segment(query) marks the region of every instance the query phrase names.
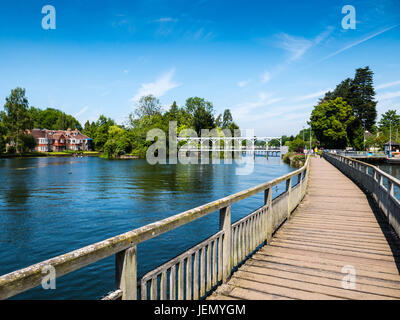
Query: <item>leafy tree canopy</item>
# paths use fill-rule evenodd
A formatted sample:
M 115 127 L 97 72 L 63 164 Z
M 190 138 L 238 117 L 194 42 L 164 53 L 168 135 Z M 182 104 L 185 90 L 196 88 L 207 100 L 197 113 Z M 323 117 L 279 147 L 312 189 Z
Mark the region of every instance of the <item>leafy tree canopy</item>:
M 345 148 L 348 142 L 347 133 L 348 126 L 354 121 L 354 118 L 351 106 L 341 98 L 337 98 L 334 100 L 326 101 L 316 106 L 312 112 L 311 121 L 312 130 L 321 144 L 328 148 Z

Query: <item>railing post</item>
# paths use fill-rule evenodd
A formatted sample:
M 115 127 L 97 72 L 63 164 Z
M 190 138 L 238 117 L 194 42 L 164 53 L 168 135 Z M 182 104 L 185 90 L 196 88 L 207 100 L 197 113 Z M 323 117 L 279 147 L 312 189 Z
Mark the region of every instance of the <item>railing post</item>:
M 271 239 L 272 235 L 272 218 L 273 214 L 272 209 L 272 187 L 269 188 L 264 191 L 264 204 L 267 205 L 266 220 L 266 238 L 268 244 Z
M 122 300 L 137 300 L 137 249 L 135 245 L 127 249 L 116 254 L 116 286 L 122 290 Z
M 286 181 L 286 191 L 288 194 L 288 209 L 287 216 L 288 220 L 290 218 L 291 210 L 291 199 L 292 181 L 292 177 L 291 177 L 287 180 Z
M 394 184 L 389 178 L 388 180 L 388 190 L 389 196 L 394 197 Z
M 220 209 L 220 230 L 224 230 L 224 234 L 222 248 L 222 257 L 223 271 L 222 282 L 225 283 L 230 275 L 231 267 L 231 207 L 227 205 L 227 207 Z

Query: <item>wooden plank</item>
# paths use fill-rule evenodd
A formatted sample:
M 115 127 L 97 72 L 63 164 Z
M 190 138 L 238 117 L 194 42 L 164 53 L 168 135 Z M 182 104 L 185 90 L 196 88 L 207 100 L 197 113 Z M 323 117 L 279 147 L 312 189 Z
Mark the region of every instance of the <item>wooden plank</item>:
M 237 297 L 244 299 L 251 299 L 256 296 L 261 299 L 272 299 L 276 297 L 301 299 L 400 299 L 400 241 L 389 226 L 383 215 L 376 215 L 371 207 L 365 194 L 350 180 L 324 159 L 312 159 L 310 169 L 307 173 L 309 177 L 309 186 L 306 196 L 285 224 L 278 230 L 271 241 L 251 257 L 232 277 L 227 283 L 225 289 L 219 289 L 210 297 L 229 296 L 236 290 L 242 290 Z M 347 274 L 343 266 L 353 266 L 356 272 L 353 290 L 344 288 L 342 282 Z M 250 224 L 250 228 L 254 227 L 257 234 L 258 221 L 256 216 L 254 224 Z M 268 191 L 264 200 L 268 204 Z

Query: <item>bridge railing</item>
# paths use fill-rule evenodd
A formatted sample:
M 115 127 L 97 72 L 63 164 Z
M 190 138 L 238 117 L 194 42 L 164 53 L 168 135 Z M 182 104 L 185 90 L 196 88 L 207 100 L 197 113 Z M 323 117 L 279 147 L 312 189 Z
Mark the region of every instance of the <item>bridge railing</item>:
M 377 167 L 373 165 L 354 159 L 340 155 L 331 153 L 324 153 L 324 158 L 326 159 L 349 177 L 358 184 L 358 185 L 372 196 L 381 210 L 387 218 L 390 224 L 400 237 L 400 200 L 398 195 L 400 192 L 400 180 L 386 173 Z
M 57 278 L 115 254 L 116 268 L 116 290 L 109 294 L 104 299 L 177 299 L 202 299 L 217 285 L 227 281 L 233 270 L 249 256 L 256 249 L 270 240 L 274 231 L 287 219 L 305 195 L 308 179 L 310 162 L 308 157 L 303 167 L 284 176 L 212 202 L 125 233 L 5 275 L 0 277 L 0 299 L 6 299 L 40 285 L 43 277 L 42 271 L 53 266 Z M 182 254 L 143 276 L 140 282 L 137 277 L 137 245 L 141 243 L 194 221 L 219 210 L 220 214 L 219 225 L 220 231 Z M 231 225 L 231 205 L 259 193 L 264 193 L 264 204 L 252 213 Z M 272 199 L 272 187 L 286 182 L 286 191 L 276 198 Z

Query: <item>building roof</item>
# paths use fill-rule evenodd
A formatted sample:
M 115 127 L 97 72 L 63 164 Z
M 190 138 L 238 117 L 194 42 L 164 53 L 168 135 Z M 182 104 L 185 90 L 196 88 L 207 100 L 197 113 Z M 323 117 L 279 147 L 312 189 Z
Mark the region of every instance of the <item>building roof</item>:
M 62 136 L 63 137 L 67 139 L 74 138 L 82 140 L 92 140 L 91 138 L 81 133 L 77 129 L 73 131 L 63 130 L 59 130 L 37 129 L 32 129 L 31 133 L 35 139 L 44 138 L 59 140 Z

